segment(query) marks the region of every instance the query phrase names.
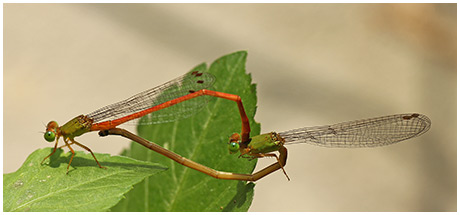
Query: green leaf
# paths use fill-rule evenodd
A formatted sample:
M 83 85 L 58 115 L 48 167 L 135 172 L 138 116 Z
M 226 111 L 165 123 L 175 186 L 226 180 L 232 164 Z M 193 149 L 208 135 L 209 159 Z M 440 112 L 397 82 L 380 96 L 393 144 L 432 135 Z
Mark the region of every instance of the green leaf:
M 3 207 L 4 211 L 96 211 L 106 211 L 120 201 L 125 193 L 132 189 L 132 186 L 142 180 L 146 177 L 165 170 L 165 167 L 148 162 L 135 160 L 131 158 L 120 156 L 111 156 L 107 154 L 95 154 L 100 163 L 108 169 L 99 169 L 91 154 L 77 151 L 68 174 L 66 174 L 67 169 L 67 165 L 70 159 L 71 153 L 63 154 L 63 149 L 58 149 L 54 155 L 42 165 L 40 165 L 41 161 L 52 151 L 52 148 L 43 148 L 35 151 L 28 157 L 20 169 L 13 173 L 4 174 L 3 179 Z
M 132 143 L 129 150 L 125 151 L 124 154 L 134 158 L 163 164 L 169 167 L 168 171 L 150 177 L 137 185 L 116 207 L 112 208 L 113 211 L 247 211 L 252 201 L 254 184 L 241 181 L 237 181 L 217 179 L 179 164 L 167 158 L 136 143 Z M 164 147 L 182 156 L 209 167 L 217 170 L 236 173 L 250 173 L 254 170 L 257 159 L 251 160 L 240 158 L 236 154 L 230 155 L 226 144 L 230 136 L 236 132 L 241 133 L 241 121 L 236 102 L 219 98 L 209 97 L 208 105 L 201 111 L 189 118 L 163 124 L 138 126 L 138 132 L 140 136 Z M 191 70 L 205 71 L 212 74 L 216 77 L 216 82 L 211 90 L 238 95 L 241 97 L 250 122 L 251 130 L 251 136 L 258 135 L 260 131 L 260 125 L 253 120 L 256 109 L 256 99 L 255 84 L 251 84 L 251 76 L 245 73 L 246 52 L 237 52 L 218 59 L 207 69 L 204 63 Z

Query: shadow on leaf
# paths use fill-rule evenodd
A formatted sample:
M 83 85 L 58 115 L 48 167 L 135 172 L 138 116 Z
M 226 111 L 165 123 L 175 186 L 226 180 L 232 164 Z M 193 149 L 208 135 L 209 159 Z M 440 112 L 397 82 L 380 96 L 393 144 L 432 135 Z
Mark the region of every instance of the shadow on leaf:
M 242 181 L 239 181 L 237 185 L 237 189 L 238 191 L 232 199 L 223 209 L 223 211 L 234 211 L 235 208 L 239 208 L 243 206 L 246 202 L 248 197 L 249 198 L 250 198 L 252 202 L 253 189 L 255 186 L 255 184 L 251 182 L 247 183 Z
M 148 168 L 166 170 L 169 168 L 154 165 L 156 164 L 139 164 L 119 162 L 101 161 L 101 160 L 105 159 L 105 160 L 109 159 L 115 160 L 118 156 L 110 157 L 106 156 L 99 159 L 102 166 L 107 168 L 114 167 L 125 169 L 144 168 Z M 67 167 L 72 155 L 71 153 L 64 154 L 62 149 L 57 149 L 55 153 L 50 157 L 50 161 L 48 165 L 53 168 L 58 168 L 62 166 Z M 95 160 L 91 158 L 84 158 L 78 152 L 73 158 L 71 165 L 72 169 L 69 170 L 69 172 L 73 172 L 73 171 L 78 169 L 78 167 L 89 167 L 94 166 L 95 168 L 99 168 Z M 51 147 L 50 154 L 53 150 Z M 101 154 L 99 154 L 99 157 L 101 157 Z M 46 165 L 46 162 L 42 165 Z M 98 153 L 96 156 L 98 157 Z

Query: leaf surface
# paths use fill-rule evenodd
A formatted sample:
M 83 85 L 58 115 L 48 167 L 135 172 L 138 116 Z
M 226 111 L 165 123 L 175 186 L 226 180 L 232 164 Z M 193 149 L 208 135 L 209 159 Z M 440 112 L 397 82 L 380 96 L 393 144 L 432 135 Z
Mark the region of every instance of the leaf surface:
M 98 160 L 106 169 L 99 169 L 92 156 L 83 152 L 77 151 L 68 174 L 66 174 L 67 168 L 71 153 L 63 154 L 63 149 L 58 149 L 54 155 L 42 165 L 40 164 L 44 157 L 51 153 L 52 148 L 44 148 L 35 151 L 29 156 L 21 167 L 15 173 L 4 174 L 3 179 L 3 207 L 4 211 L 57 211 L 61 212 L 68 211 L 106 211 L 120 201 L 125 193 L 132 189 L 133 185 L 141 181 L 148 176 L 166 170 L 164 166 L 148 162 L 135 160 L 131 158 L 122 156 L 111 156 L 107 154 L 102 154 L 94 153 Z
M 113 211 L 247 211 L 252 201 L 254 184 L 241 181 L 237 181 L 217 179 L 179 164 L 167 158 L 136 143 L 132 143 L 129 149 L 123 154 L 134 158 L 162 164 L 169 167 L 168 171 L 150 177 L 137 185 L 116 207 L 112 208 Z M 220 171 L 249 174 L 254 170 L 257 159 L 251 160 L 240 158 L 235 154 L 229 154 L 227 146 L 228 139 L 232 134 L 241 132 L 241 120 L 236 102 L 220 98 L 210 97 L 203 110 L 188 118 L 169 123 L 138 126 L 138 135 L 143 137 L 184 157 L 209 167 Z M 240 96 L 249 119 L 251 128 L 251 136 L 258 135 L 260 131 L 260 125 L 254 121 L 254 117 L 256 109 L 256 85 L 251 83 L 251 76 L 245 73 L 246 52 L 242 51 L 218 58 L 208 69 L 203 63 L 192 70 L 212 73 L 216 78 L 214 86 L 208 89 Z

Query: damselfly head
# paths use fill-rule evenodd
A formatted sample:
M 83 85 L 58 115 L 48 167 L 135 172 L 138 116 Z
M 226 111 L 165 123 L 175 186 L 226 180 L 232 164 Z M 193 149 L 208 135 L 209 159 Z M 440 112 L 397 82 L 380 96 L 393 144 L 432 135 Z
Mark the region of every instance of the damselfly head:
M 228 147 L 230 154 L 232 154 L 238 152 L 240 147 L 241 138 L 239 134 L 238 133 L 234 133 L 230 138 L 229 142 L 227 143 L 229 144 Z
M 56 136 L 56 131 L 58 127 L 58 126 L 57 122 L 53 121 L 51 121 L 47 124 L 46 128 L 46 132 L 44 133 L 44 137 L 46 141 L 51 142 L 53 142 L 55 140 Z

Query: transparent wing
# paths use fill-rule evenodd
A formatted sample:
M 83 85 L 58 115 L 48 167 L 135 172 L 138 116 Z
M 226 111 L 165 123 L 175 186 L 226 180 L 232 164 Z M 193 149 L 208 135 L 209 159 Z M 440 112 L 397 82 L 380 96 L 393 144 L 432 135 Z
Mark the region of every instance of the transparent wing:
M 104 121 L 117 119 L 149 108 L 180 97 L 212 86 L 215 80 L 214 75 L 205 72 L 193 71 L 159 86 L 153 88 L 137 94 L 127 99 L 101 108 L 87 115 L 89 117 L 93 119 L 95 123 Z M 208 97 L 201 96 L 172 106 L 161 110 L 150 113 L 147 117 L 148 120 L 142 120 L 142 124 L 153 124 L 173 121 L 191 116 L 203 108 L 207 103 Z
M 279 133 L 285 140 L 285 144 L 302 143 L 308 143 L 320 146 L 331 147 L 349 147 L 349 148 L 382 146 L 392 144 L 418 136 L 429 130 L 431 122 L 428 117 L 421 114 L 414 113 L 412 114 L 400 114 L 367 119 L 345 122 L 331 125 L 301 128 Z

